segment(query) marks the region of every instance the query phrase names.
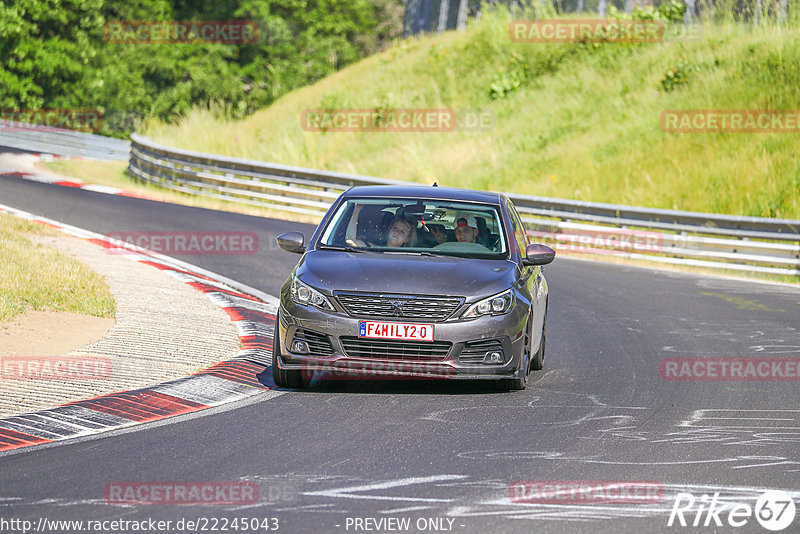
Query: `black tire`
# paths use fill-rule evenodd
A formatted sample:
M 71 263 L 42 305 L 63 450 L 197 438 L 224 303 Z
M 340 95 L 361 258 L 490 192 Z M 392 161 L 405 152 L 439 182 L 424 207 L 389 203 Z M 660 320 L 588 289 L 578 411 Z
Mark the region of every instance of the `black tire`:
M 280 369 L 278 365 L 280 354 L 280 347 L 279 328 L 276 317 L 275 331 L 273 340 L 272 369 L 273 380 L 278 387 L 298 389 L 305 388 L 307 384 L 304 380 L 300 370 L 288 370 Z
M 505 378 L 500 380 L 500 389 L 503 391 L 518 391 L 525 390 L 527 386 L 527 376 L 528 374 L 526 370 L 522 378 Z
M 542 370 L 544 366 L 545 360 L 546 336 L 547 303 L 546 302 L 545 315 L 543 321 L 542 331 L 542 335 L 539 348 L 534 356 L 531 360 L 531 369 L 537 371 Z
M 516 391 L 525 390 L 527 386 L 527 378 L 531 368 L 531 358 L 530 353 L 531 349 L 530 345 L 531 341 L 530 331 L 532 316 L 529 320 L 525 330 L 525 340 L 523 352 L 523 358 L 522 367 L 524 371 L 521 378 L 515 378 L 501 379 L 500 384 L 501 391 Z

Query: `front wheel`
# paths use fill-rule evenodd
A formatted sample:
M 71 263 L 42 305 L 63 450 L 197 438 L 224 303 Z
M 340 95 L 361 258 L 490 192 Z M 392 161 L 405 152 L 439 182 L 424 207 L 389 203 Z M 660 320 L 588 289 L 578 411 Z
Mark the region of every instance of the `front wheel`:
M 280 354 L 280 347 L 279 328 L 276 317 L 276 322 L 273 342 L 272 365 L 272 373 L 275 384 L 279 387 L 298 389 L 307 387 L 300 370 L 290 370 L 280 369 L 278 365 Z
M 523 390 L 527 388 L 527 378 L 532 364 L 530 355 L 531 347 L 531 318 L 525 328 L 525 338 L 523 348 L 522 360 L 520 368 L 521 374 L 521 378 L 513 378 L 501 379 L 500 383 L 500 387 L 502 391 Z
M 501 379 L 500 388 L 503 391 L 516 391 L 525 390 L 527 385 L 527 373 L 525 373 L 522 378 Z
M 531 370 L 542 370 L 544 365 L 545 359 L 546 335 L 547 304 L 546 300 L 545 314 L 543 319 L 543 323 L 540 344 L 538 350 L 531 360 Z

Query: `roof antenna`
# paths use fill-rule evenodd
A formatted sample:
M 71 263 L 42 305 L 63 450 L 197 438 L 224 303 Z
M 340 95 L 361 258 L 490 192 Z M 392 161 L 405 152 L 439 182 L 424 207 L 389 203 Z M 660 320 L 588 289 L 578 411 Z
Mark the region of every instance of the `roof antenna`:
M 432 187 L 438 187 L 438 184 L 435 180 Z

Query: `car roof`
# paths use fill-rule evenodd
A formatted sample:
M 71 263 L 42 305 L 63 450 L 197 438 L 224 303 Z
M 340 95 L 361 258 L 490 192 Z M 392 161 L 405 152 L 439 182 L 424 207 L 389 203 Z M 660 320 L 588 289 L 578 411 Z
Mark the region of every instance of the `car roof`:
M 501 193 L 444 187 L 409 185 L 400 185 L 398 186 L 356 186 L 351 188 L 344 193 L 343 197 L 392 197 L 413 198 L 434 199 L 501 204 L 504 197 Z

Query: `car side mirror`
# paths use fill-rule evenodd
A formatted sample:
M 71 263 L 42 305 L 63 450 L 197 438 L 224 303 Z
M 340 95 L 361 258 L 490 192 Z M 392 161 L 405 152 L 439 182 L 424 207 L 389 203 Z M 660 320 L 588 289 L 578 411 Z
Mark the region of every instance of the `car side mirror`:
M 529 244 L 526 249 L 526 256 L 522 261 L 523 265 L 530 266 L 550 264 L 554 259 L 556 254 L 555 250 L 547 246 L 540 244 Z
M 286 251 L 294 253 L 301 253 L 305 252 L 306 248 L 304 245 L 304 237 L 303 233 L 295 231 L 291 231 L 280 235 L 277 238 L 277 243 L 280 248 Z

